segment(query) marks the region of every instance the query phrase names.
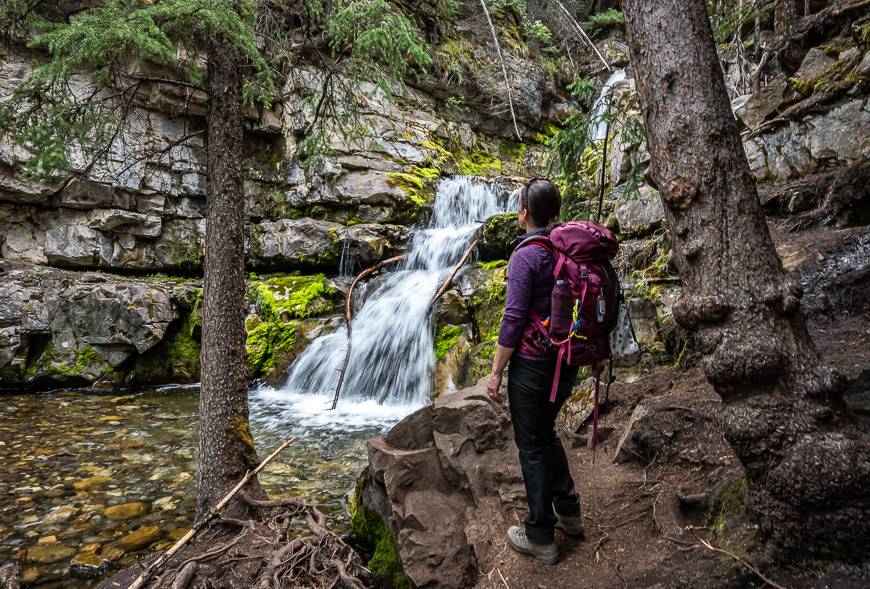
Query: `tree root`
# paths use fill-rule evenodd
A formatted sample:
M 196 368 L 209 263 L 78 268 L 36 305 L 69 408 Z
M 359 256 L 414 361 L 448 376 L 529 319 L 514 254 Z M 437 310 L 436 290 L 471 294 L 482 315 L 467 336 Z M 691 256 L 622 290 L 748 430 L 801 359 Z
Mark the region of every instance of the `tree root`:
M 337 536 L 328 530 L 325 516 L 317 509 L 303 501 L 294 499 L 263 501 L 241 494 L 242 499 L 257 511 L 257 518 L 247 521 L 217 519 L 193 542 L 166 564 L 166 571 L 150 588 L 179 589 L 226 586 L 266 589 L 366 589 L 370 575 L 355 552 Z

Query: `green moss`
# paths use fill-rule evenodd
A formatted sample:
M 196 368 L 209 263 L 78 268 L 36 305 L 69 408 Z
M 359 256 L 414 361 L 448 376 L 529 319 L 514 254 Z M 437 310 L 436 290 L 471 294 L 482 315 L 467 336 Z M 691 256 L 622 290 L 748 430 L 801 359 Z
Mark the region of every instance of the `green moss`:
M 349 510 L 351 515 L 352 529 L 357 536 L 369 540 L 375 547 L 374 552 L 367 566 L 376 580 L 388 580 L 394 589 L 410 589 L 410 585 L 403 568 L 397 545 L 390 530 L 386 526 L 378 513 L 362 505 L 362 489 L 363 479 L 361 476 L 349 501 Z
M 481 267 L 488 270 L 493 270 L 507 265 L 507 260 L 496 260 L 488 262 L 480 262 L 479 265 Z
M 59 374 L 70 377 L 76 377 L 81 376 L 89 369 L 105 364 L 94 348 L 88 344 L 83 347 L 77 348 L 74 352 L 75 359 L 73 364 L 55 364 L 53 368 Z M 105 367 L 100 371 L 100 375 L 106 374 L 112 371 L 112 367 Z
M 296 323 L 284 323 L 279 320 L 260 323 L 247 332 L 246 345 L 248 371 L 251 378 L 267 373 L 275 367 L 276 358 L 279 354 L 292 352 L 296 342 Z
M 412 166 L 409 172 L 392 172 L 387 174 L 387 181 L 390 186 L 402 189 L 415 205 L 419 207 L 426 205 L 429 199 L 427 192 L 434 187 L 434 182 L 441 176 L 441 171 L 437 168 L 433 166 L 426 167 L 420 166 Z
M 436 335 L 434 348 L 437 361 L 442 360 L 448 352 L 457 342 L 461 333 L 461 327 L 447 324 L 440 327 Z
M 326 278 L 324 274 L 298 275 L 274 276 L 262 281 L 254 281 L 249 286 L 249 295 L 254 301 L 262 318 L 270 321 L 279 318 L 297 318 L 302 319 L 327 313 L 333 309 L 333 303 L 325 297 L 335 294 L 335 290 L 327 286 L 325 282 Z
M 650 266 L 641 270 L 636 270 L 631 273 L 629 279 L 633 286 L 636 293 L 643 299 L 656 303 L 660 302 L 662 295 L 667 288 L 667 284 L 659 282 L 670 277 L 667 266 L 668 264 L 668 251 L 662 250 L 659 255 Z
M 453 152 L 453 158 L 458 172 L 465 175 L 485 177 L 499 175 L 502 171 L 503 163 L 499 158 L 485 151 L 476 149 L 469 151 L 463 148 L 459 148 Z
M 796 91 L 806 96 L 810 96 L 818 92 L 835 92 L 849 88 L 859 81 L 855 76 L 846 76 L 841 79 L 838 75 L 845 67 L 846 61 L 841 59 L 836 61 L 825 70 L 816 76 L 812 78 L 805 80 L 793 77 L 789 78 L 789 82 Z
M 507 265 L 503 264 L 491 269 L 491 273 L 488 280 L 479 286 L 471 299 L 471 306 L 479 328 L 481 343 L 497 338 L 504 310 L 506 294 L 506 275 Z
M 747 491 L 747 479 L 743 478 L 731 482 L 723 487 L 711 501 L 709 520 L 709 526 L 719 544 L 727 544 L 727 535 L 729 523 L 742 518 L 746 513 Z

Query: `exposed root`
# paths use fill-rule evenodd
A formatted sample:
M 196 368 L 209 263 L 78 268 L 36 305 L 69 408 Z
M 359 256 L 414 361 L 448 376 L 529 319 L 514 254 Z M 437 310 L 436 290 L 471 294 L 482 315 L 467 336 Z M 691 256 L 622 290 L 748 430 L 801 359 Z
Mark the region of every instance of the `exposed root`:
M 326 518 L 318 509 L 300 500 L 258 501 L 242 495 L 245 502 L 259 509 L 259 518 L 245 522 L 239 529 L 236 521 L 229 522 L 231 529 L 221 520 L 216 520 L 204 534 L 167 564 L 167 573 L 161 577 L 162 583 L 151 585 L 152 589 L 163 586 L 178 589 L 219 586 L 248 587 L 255 589 L 365 589 L 370 576 L 354 550 L 326 528 Z

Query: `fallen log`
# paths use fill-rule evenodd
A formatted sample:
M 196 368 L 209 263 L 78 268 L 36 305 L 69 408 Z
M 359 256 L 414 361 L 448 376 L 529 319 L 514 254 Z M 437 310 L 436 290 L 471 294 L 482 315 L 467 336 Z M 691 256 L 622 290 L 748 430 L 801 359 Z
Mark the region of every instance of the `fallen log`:
M 450 275 L 438 289 L 432 299 L 429 306 L 429 311 L 430 313 L 435 304 L 449 288 L 458 272 L 462 268 L 478 245 L 481 238 L 478 238 L 469 246 L 460 260 L 454 267 Z

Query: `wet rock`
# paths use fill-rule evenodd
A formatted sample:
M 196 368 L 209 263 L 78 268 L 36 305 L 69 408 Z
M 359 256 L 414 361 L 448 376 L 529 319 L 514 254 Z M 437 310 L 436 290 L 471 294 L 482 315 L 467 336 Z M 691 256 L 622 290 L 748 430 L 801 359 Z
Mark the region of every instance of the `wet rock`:
M 147 351 L 163 340 L 170 325 L 189 304 L 184 301 L 194 298 L 194 286 L 181 283 L 158 285 L 148 281 L 88 273 L 84 274 L 42 267 L 12 266 L 0 286 L 0 383 L 12 384 L 36 381 L 81 384 L 119 376 L 117 369 L 132 357 Z M 105 484 L 99 479 L 74 483 L 76 491 Z
M 615 212 L 621 234 L 629 236 L 642 236 L 660 227 L 664 220 L 664 209 L 658 191 L 644 184 L 639 190 L 636 196 L 627 197 L 619 201 L 615 208 Z
M 485 222 L 478 249 L 479 258 L 483 261 L 505 260 L 509 257 L 512 246 L 516 238 L 522 231 L 519 227 L 516 213 L 511 212 L 491 217 Z
M 103 486 L 112 481 L 111 477 L 105 476 L 93 476 L 73 483 L 73 488 L 79 491 L 89 491 Z
M 149 504 L 142 502 L 131 502 L 105 508 L 104 515 L 111 520 L 120 521 L 132 519 L 141 516 L 149 511 Z
M 339 261 L 343 242 L 349 243 L 351 252 L 359 262 L 367 266 L 396 252 L 404 235 L 402 227 L 387 225 L 363 224 L 347 227 L 337 223 L 312 219 L 283 219 L 275 222 L 266 221 L 259 224 L 253 229 L 249 247 L 251 264 L 262 267 L 287 266 L 303 267 L 336 268 Z
M 101 557 L 91 552 L 78 554 L 70 563 L 69 572 L 70 576 L 85 579 L 97 578 L 105 574 L 108 570 L 108 562 Z
M 369 440 L 369 477 L 359 489 L 358 496 L 363 507 L 383 515 L 395 540 L 405 573 L 413 586 L 456 588 L 472 586 L 479 571 L 492 564 L 495 557 L 485 539 L 494 527 L 507 527 L 514 510 L 521 506 L 524 493 L 507 411 L 489 401 L 482 384 L 441 398 L 402 421 L 385 436 Z
M 78 509 L 72 506 L 62 505 L 57 508 L 42 519 L 44 525 L 53 525 L 65 523 L 73 517 L 78 511 Z
M 76 549 L 68 546 L 53 544 L 51 545 L 39 545 L 31 547 L 27 549 L 27 561 L 34 562 L 41 564 L 49 564 L 64 560 L 70 557 L 76 553 Z
M 0 566 L 0 589 L 20 589 L 20 583 L 21 571 L 19 566 L 14 563 L 5 563 Z
M 121 538 L 119 542 L 121 549 L 127 552 L 138 550 L 146 547 L 163 538 L 163 533 L 158 526 L 143 526 L 129 533 Z

